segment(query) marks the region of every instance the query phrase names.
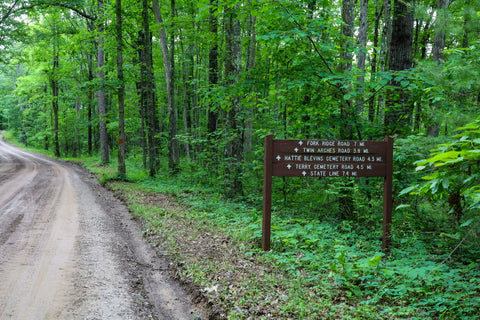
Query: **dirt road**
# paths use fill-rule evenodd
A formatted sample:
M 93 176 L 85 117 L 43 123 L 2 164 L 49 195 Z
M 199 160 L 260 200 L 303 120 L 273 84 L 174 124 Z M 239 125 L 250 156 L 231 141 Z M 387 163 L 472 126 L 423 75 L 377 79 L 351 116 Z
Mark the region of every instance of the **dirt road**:
M 202 319 L 201 310 L 196 308 L 182 288 L 168 277 L 166 262 L 160 257 L 143 241 L 141 232 L 136 223 L 132 221 L 126 208 L 106 190 L 99 185 L 92 176 L 81 169 L 20 150 L 5 143 L 0 136 L 0 319 L 30 320 L 49 319 Z

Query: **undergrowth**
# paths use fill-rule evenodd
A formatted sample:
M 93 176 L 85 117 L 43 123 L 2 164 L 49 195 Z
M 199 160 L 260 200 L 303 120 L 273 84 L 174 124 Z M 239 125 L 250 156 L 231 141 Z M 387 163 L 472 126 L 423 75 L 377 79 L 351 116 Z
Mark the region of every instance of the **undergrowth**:
M 300 179 L 277 179 L 274 184 L 274 195 L 272 226 L 272 251 L 266 252 L 261 251 L 261 196 L 254 192 L 234 201 L 224 198 L 217 187 L 202 182 L 203 172 L 193 171 L 193 166 L 186 165 L 182 174 L 172 177 L 164 173 L 149 179 L 137 161 L 129 159 L 127 179 L 117 180 L 115 165 L 100 165 L 97 158 L 86 158 L 81 160 L 105 183 L 124 197 L 133 215 L 145 221 L 145 235 L 152 241 L 156 241 L 177 260 L 181 277 L 197 284 L 211 301 L 213 313 L 220 318 L 237 319 L 480 319 L 480 277 L 478 232 L 468 220 L 459 226 L 452 222 L 445 207 L 445 200 L 433 202 L 417 198 L 411 199 L 404 195 L 395 197 L 395 211 L 392 231 L 393 247 L 388 256 L 381 252 L 381 184 L 376 180 L 358 180 L 351 194 L 356 207 L 355 216 L 345 220 L 338 217 L 337 199 L 343 183 L 336 181 L 307 181 Z M 412 146 L 412 140 L 400 143 L 396 150 L 396 193 L 419 177 L 405 174 L 421 156 Z M 158 194 L 168 195 L 175 205 L 147 200 Z M 398 180 L 405 176 L 412 181 Z M 477 216 L 472 213 L 467 219 Z M 423 141 L 414 140 L 417 145 Z
M 233 245 L 241 243 L 240 255 L 247 259 L 253 258 L 256 264 L 267 265 L 268 274 L 244 276 L 255 270 L 236 270 L 236 258 L 219 263 L 206 258 L 192 259 L 187 254 L 177 251 L 185 275 L 207 290 L 214 290 L 213 300 L 219 302 L 227 312 L 226 317 L 232 319 L 262 318 L 289 319 L 321 319 L 325 318 L 362 319 L 408 318 L 413 319 L 473 319 L 478 317 L 480 302 L 480 274 L 478 261 L 465 262 L 459 257 L 443 261 L 449 252 L 434 253 L 428 242 L 422 239 L 425 235 L 411 230 L 394 230 L 396 237 L 395 245 L 390 255 L 386 256 L 381 252 L 381 232 L 355 221 L 340 221 L 326 217 L 322 219 L 302 218 L 301 213 L 295 218 L 278 210 L 273 215 L 272 250 L 268 252 L 261 251 L 261 211 L 255 206 L 223 199 L 219 194 L 203 189 L 192 190 L 165 180 L 158 180 L 157 185 L 148 179 L 136 182 L 143 192 L 161 192 L 174 195 L 177 202 L 185 206 L 183 210 L 174 214 L 190 221 L 192 229 L 211 230 L 232 239 Z M 152 222 L 162 214 L 141 214 L 160 233 L 168 234 L 177 232 L 178 225 L 163 223 L 161 227 Z M 230 271 L 243 282 L 222 286 L 222 274 Z M 170 245 L 177 246 L 184 240 L 169 239 Z
M 218 261 L 207 258 L 194 259 L 177 251 L 185 275 L 212 293 L 211 298 L 226 310 L 225 317 L 232 319 L 339 319 L 472 319 L 479 318 L 480 304 L 480 268 L 477 259 L 471 259 L 473 248 L 461 250 L 448 257 L 457 243 L 447 235 L 460 228 L 443 223 L 449 219 L 438 214 L 429 204 L 417 204 L 424 212 L 426 221 L 419 221 L 418 213 L 406 209 L 398 202 L 393 231 L 394 246 L 389 255 L 382 254 L 381 249 L 381 190 L 371 185 L 369 190 L 374 196 L 368 205 L 358 206 L 357 217 L 352 220 L 340 220 L 331 213 L 331 208 L 320 207 L 313 213 L 311 204 L 302 209 L 302 202 L 290 193 L 286 203 L 282 196 L 282 181 L 277 181 L 277 190 L 272 223 L 272 251 L 266 252 L 261 251 L 261 207 L 257 199 L 250 197 L 241 201 L 226 200 L 217 190 L 199 184 L 191 184 L 191 176 L 170 177 L 162 175 L 154 179 L 137 177 L 135 187 L 144 192 L 169 194 L 184 208 L 177 215 L 190 221 L 193 229 L 209 230 L 228 237 L 233 245 L 241 248 L 232 259 Z M 238 255 L 266 268 L 266 273 L 247 275 L 257 270 L 235 270 Z M 176 227 L 165 223 L 158 232 L 165 233 L 176 232 Z M 220 275 L 231 272 L 241 282 L 227 281 Z M 292 181 L 288 187 L 293 189 L 295 183 L 305 187 L 300 181 Z M 321 200 L 328 202 L 328 192 Z M 364 192 L 359 185 L 359 194 Z

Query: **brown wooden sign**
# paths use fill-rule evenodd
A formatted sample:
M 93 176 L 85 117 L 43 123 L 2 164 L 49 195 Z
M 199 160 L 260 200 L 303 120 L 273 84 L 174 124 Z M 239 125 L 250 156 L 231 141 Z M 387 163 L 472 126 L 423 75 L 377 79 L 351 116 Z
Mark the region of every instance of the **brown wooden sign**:
M 392 202 L 393 147 L 393 139 L 386 137 L 385 141 L 324 140 L 301 139 L 297 140 L 274 140 L 272 135 L 267 135 L 265 139 L 263 220 L 262 245 L 264 250 L 270 250 L 272 176 L 313 177 L 384 177 L 384 195 L 383 248 L 386 252 L 390 244 L 390 233 Z

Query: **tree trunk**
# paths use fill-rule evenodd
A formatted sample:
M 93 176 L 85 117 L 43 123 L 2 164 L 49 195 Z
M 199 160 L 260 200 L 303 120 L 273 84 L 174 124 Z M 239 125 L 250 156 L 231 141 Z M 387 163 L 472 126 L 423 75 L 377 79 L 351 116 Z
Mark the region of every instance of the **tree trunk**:
M 143 169 L 147 170 L 148 150 L 147 140 L 146 133 L 146 118 L 145 103 L 143 98 L 142 87 L 143 81 L 140 81 L 137 85 L 137 92 L 139 93 L 140 99 L 140 106 L 139 111 L 141 123 L 140 132 L 140 143 L 142 150 L 142 161 Z
M 342 4 L 342 18 L 343 22 L 342 31 L 343 38 L 342 39 L 342 53 L 340 69 L 345 73 L 349 73 L 352 69 L 352 65 L 354 42 L 353 43 L 355 14 L 354 7 L 354 0 L 344 0 Z M 350 99 L 345 99 L 342 97 L 343 100 L 340 109 L 342 122 L 340 130 L 340 138 L 349 140 L 353 138 L 353 127 L 352 123 L 355 119 L 354 110 L 352 110 L 352 104 Z M 351 83 L 347 83 L 344 87 L 351 87 Z
M 470 26 L 472 18 L 468 12 L 466 12 L 464 17 L 463 26 L 463 30 L 462 45 L 460 45 L 464 48 L 466 48 L 469 46 L 470 42 L 470 33 L 471 31 L 469 26 Z
M 88 93 L 89 99 L 88 103 L 87 118 L 88 122 L 87 127 L 87 151 L 89 156 L 91 156 L 93 152 L 93 130 L 92 121 L 93 123 L 92 114 L 92 109 L 94 108 L 93 104 L 95 92 L 92 88 L 88 88 Z M 88 79 L 89 83 L 92 83 L 94 79 L 94 71 L 93 67 L 94 61 L 94 54 L 87 54 L 88 64 Z
M 142 30 L 143 54 L 141 58 L 142 65 L 144 66 L 144 83 L 142 87 L 143 97 L 145 105 L 149 158 L 149 176 L 155 176 L 159 169 L 159 164 L 157 148 L 157 140 L 156 136 L 158 127 L 158 122 L 154 92 L 153 58 L 152 55 L 152 41 L 149 23 L 149 14 L 148 0 L 142 0 Z
M 75 113 L 74 134 L 74 139 L 73 146 L 72 155 L 75 159 L 78 155 L 80 150 L 79 149 L 79 128 L 80 112 L 81 104 L 79 98 L 80 97 L 77 97 L 75 103 Z
M 45 135 L 44 140 L 44 150 L 49 150 L 49 146 L 50 142 L 49 137 L 48 135 Z M 46 97 L 48 93 L 48 85 L 45 85 L 44 88 L 44 93 Z M 48 131 L 50 127 L 48 123 L 46 123 L 45 122 L 44 131 Z M 49 109 L 48 108 L 48 106 L 46 103 L 45 105 L 45 110 Z M 9 124 L 7 120 L 7 127 L 5 128 L 9 128 Z
M 104 82 L 105 74 L 103 69 L 105 61 L 104 54 L 104 27 L 103 23 L 102 18 L 104 7 L 103 0 L 98 0 L 98 5 L 99 13 L 100 17 L 98 25 L 98 40 L 97 63 L 98 67 L 97 76 L 99 82 L 100 88 L 97 92 L 98 100 L 99 126 L 100 137 L 101 159 L 102 163 L 109 163 L 109 157 L 108 140 L 106 124 L 106 114 L 105 97 Z
M 119 85 L 117 95 L 118 93 L 118 106 L 119 120 L 118 151 L 118 176 L 126 176 L 125 153 L 125 129 L 124 124 L 125 120 L 124 105 L 125 87 L 124 83 L 123 62 L 123 38 L 122 34 L 123 30 L 122 11 L 122 4 L 121 0 L 116 0 L 116 25 L 117 57 L 117 74 Z
M 377 75 L 378 48 L 379 42 L 380 23 L 380 19 L 382 15 L 382 12 L 379 7 L 379 0 L 375 0 L 375 18 L 374 29 L 373 48 L 373 52 L 371 62 L 371 75 L 372 79 L 376 79 Z M 375 99 L 370 99 L 369 101 L 368 118 L 371 123 L 374 123 L 376 115 L 375 108 Z M 372 96 L 376 94 L 375 89 L 371 89 Z M 369 138 L 371 139 L 374 137 L 370 136 Z
M 435 29 L 435 35 L 432 53 L 433 55 L 433 60 L 437 62 L 441 63 L 444 58 L 444 54 L 443 51 L 445 47 L 445 31 L 447 19 L 447 12 L 449 4 L 449 0 L 438 0 L 437 5 L 437 11 Z
M 243 125 L 240 118 L 240 97 L 237 95 L 233 95 L 230 99 L 230 109 L 227 114 L 227 129 L 228 135 L 232 138 L 226 148 L 227 162 L 227 178 L 228 184 L 226 189 L 228 197 L 235 197 L 243 194 L 243 185 L 241 179 L 243 155 Z M 225 34 L 226 32 L 226 51 L 225 70 L 228 85 L 232 86 L 236 84 L 238 76 L 241 71 L 241 53 L 240 22 L 237 15 L 239 9 L 238 4 L 233 7 L 225 9 L 226 19 Z
M 256 50 L 257 46 L 256 33 L 256 17 L 250 14 L 249 17 L 249 39 L 247 55 L 247 60 L 246 71 L 248 72 L 254 68 L 256 63 Z M 250 106 L 247 111 L 247 117 L 245 127 L 244 149 L 247 154 L 252 152 L 253 136 L 253 120 L 255 117 L 255 109 L 253 106 L 255 102 L 256 97 L 252 94 L 249 99 L 250 100 L 248 104 Z M 309 10 L 314 11 L 315 0 L 309 5 Z M 256 91 L 254 86 L 251 87 L 251 92 L 255 93 Z M 249 0 L 249 5 L 252 6 L 252 0 Z
M 389 56 L 390 52 L 390 45 L 392 34 L 392 22 L 391 1 L 383 1 L 383 10 L 384 24 L 382 32 L 382 41 L 381 46 L 380 61 L 381 71 L 385 71 L 388 67 Z
M 344 0 L 342 4 L 342 18 L 343 22 L 342 31 L 342 59 L 340 69 L 345 73 L 349 73 L 352 68 L 353 49 L 354 45 L 353 41 L 355 16 L 354 4 L 354 0 Z M 340 112 L 341 112 L 342 123 L 340 129 L 340 139 L 345 140 L 349 140 L 353 139 L 353 127 L 352 122 L 354 122 L 356 118 L 355 112 L 358 110 L 353 110 L 351 99 L 343 99 Z M 347 182 L 346 180 L 340 193 L 339 202 L 339 208 L 342 219 L 352 219 L 355 210 L 352 192 L 353 182 L 350 178 Z M 345 84 L 345 87 L 351 88 L 351 84 Z
M 210 0 L 210 11 L 209 26 L 210 38 L 212 42 L 209 51 L 209 68 L 208 75 L 209 83 L 211 87 L 215 87 L 218 83 L 218 42 L 217 38 L 218 28 L 218 20 L 216 16 L 218 8 L 217 0 Z M 215 133 L 217 129 L 218 116 L 218 112 L 214 105 L 210 105 L 208 112 L 208 120 L 207 129 L 209 134 Z
M 178 172 L 179 158 L 179 149 L 177 135 L 178 130 L 177 127 L 177 112 L 175 103 L 174 88 L 174 35 L 171 36 L 171 40 L 170 53 L 168 46 L 166 32 L 161 14 L 158 0 L 153 0 L 152 5 L 153 11 L 158 28 L 159 38 L 162 51 L 167 91 L 168 109 L 168 132 L 169 136 L 168 143 L 168 154 L 169 168 L 171 173 L 175 173 Z M 172 18 L 175 14 L 175 1 L 171 0 Z
M 194 50 L 193 45 L 188 44 L 186 51 L 184 50 L 182 41 L 182 46 L 183 56 L 185 56 L 185 60 L 183 62 L 183 103 L 184 107 L 183 110 L 183 114 L 184 130 L 185 134 L 188 138 L 185 144 L 185 151 L 187 159 L 191 160 L 192 156 L 191 154 L 192 150 L 191 146 L 190 141 L 192 130 L 192 121 L 193 99 L 195 89 L 194 88 Z
M 427 50 L 429 46 L 430 42 L 430 34 L 429 29 L 432 22 L 432 21 L 431 17 L 428 17 L 428 18 L 423 29 L 422 36 L 420 40 L 419 46 L 421 47 L 421 51 L 420 60 L 425 60 L 427 57 Z
M 183 119 L 184 133 L 187 137 L 187 138 L 184 144 L 185 154 L 189 161 L 196 158 L 197 134 L 198 128 L 195 120 L 196 107 L 196 94 L 195 59 L 196 45 L 189 37 L 185 37 L 182 33 L 182 29 L 179 29 L 179 36 L 183 60 L 182 62 L 183 72 L 183 84 L 182 88 L 183 98 Z M 197 7 L 196 3 L 192 3 L 187 10 L 188 13 L 192 18 L 197 15 Z M 191 20 L 191 30 L 197 30 L 197 24 L 194 19 Z
M 58 113 L 59 107 L 58 102 L 59 94 L 59 90 L 57 78 L 57 74 L 59 66 L 59 58 L 57 49 L 54 43 L 53 56 L 53 62 L 51 78 L 52 94 L 52 107 L 54 115 L 54 153 L 56 157 L 60 157 L 59 136 L 59 125 L 58 121 L 59 121 Z
M 172 29 L 170 39 L 170 76 L 169 78 L 170 84 L 167 88 L 168 112 L 168 116 L 169 120 L 168 125 L 169 138 L 168 145 L 168 157 L 170 173 L 175 174 L 179 171 L 180 157 L 180 153 L 177 133 L 178 135 L 177 120 L 177 107 L 175 101 L 175 92 L 174 88 L 175 80 L 175 40 L 176 36 L 173 27 Z M 171 0 L 171 11 L 172 25 L 176 15 L 176 9 L 175 0 Z M 158 2 L 158 0 L 154 0 L 152 1 Z
M 392 29 L 392 34 L 389 52 L 389 68 L 393 71 L 401 71 L 410 69 L 412 65 L 413 24 L 413 0 L 394 0 L 394 11 Z M 386 134 L 405 134 L 409 132 L 412 122 L 413 104 L 409 102 L 409 98 L 407 93 L 398 81 L 394 79 L 390 82 L 392 87 L 387 94 L 387 109 L 385 115 L 385 123 Z
M 88 88 L 87 121 L 88 119 L 87 128 L 87 152 L 90 157 L 93 152 L 93 125 L 92 127 L 93 119 L 93 115 L 95 92 L 90 85 Z M 89 51 L 86 54 L 88 73 L 88 82 L 93 83 L 95 77 L 94 68 L 95 60 L 95 56 L 93 52 Z M 96 27 L 95 22 L 91 20 L 86 20 L 87 27 L 87 31 L 93 33 Z M 92 46 L 96 45 L 92 41 Z
M 382 14 L 384 19 L 384 23 L 381 37 L 380 52 L 378 59 L 378 63 L 380 71 L 383 72 L 388 69 L 389 51 L 390 43 L 392 32 L 391 2 L 392 1 L 383 1 Z M 381 114 L 381 110 L 385 110 L 385 94 L 379 94 L 375 112 L 380 119 Z
M 194 141 L 198 141 L 200 137 L 202 130 L 200 122 L 201 115 L 201 111 L 199 109 L 197 105 L 198 99 L 196 92 L 197 85 L 193 83 L 192 108 L 192 117 L 193 137 Z M 193 147 L 193 152 L 194 160 L 197 160 L 200 153 L 201 148 L 199 143 L 194 143 L 192 147 Z M 199 79 L 200 75 L 200 69 L 192 67 L 193 79 Z
M 435 26 L 435 33 L 433 47 L 432 52 L 433 60 L 439 65 L 443 64 L 444 55 L 443 51 L 445 47 L 445 31 L 447 19 L 449 0 L 438 0 L 437 5 L 437 12 Z M 431 114 L 423 114 L 424 121 L 427 135 L 434 137 L 438 137 L 440 125 L 434 118 Z M 431 106 L 434 110 L 440 106 L 441 102 L 432 102 Z
M 358 38 L 359 50 L 358 57 L 357 66 L 361 74 L 357 79 L 359 88 L 359 99 L 357 99 L 357 112 L 360 114 L 364 111 L 364 90 L 365 74 L 367 42 L 367 37 L 368 27 L 367 23 L 368 13 L 368 0 L 361 0 L 360 12 L 359 25 Z
M 138 61 L 134 61 L 139 65 L 140 74 L 139 79 L 136 83 L 137 92 L 139 96 L 139 113 L 141 122 L 140 133 L 140 142 L 142 150 L 142 159 L 143 169 L 147 170 L 148 154 L 148 147 L 146 130 L 146 120 L 147 114 L 146 110 L 147 106 L 146 107 L 145 87 L 146 71 L 144 60 L 145 62 L 145 51 L 143 43 L 144 39 L 143 31 L 140 31 L 138 35 L 137 45 L 138 51 Z

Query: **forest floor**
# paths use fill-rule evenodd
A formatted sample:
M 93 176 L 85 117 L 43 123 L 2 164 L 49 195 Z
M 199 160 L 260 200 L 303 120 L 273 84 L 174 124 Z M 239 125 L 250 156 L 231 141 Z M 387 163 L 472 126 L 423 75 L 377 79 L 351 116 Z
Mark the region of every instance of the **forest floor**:
M 145 242 L 140 227 L 131 218 L 130 212 L 114 195 L 99 184 L 94 176 L 78 166 L 29 153 L 5 143 L 0 136 L 0 253 L 0 319 L 204 319 L 205 310 L 200 301 L 195 302 L 195 290 L 191 291 L 172 278 L 171 263 L 157 250 Z
M 287 275 L 275 268 L 273 264 L 261 260 L 258 256 L 248 253 L 248 245 L 230 237 L 219 228 L 197 216 L 192 209 L 183 205 L 172 195 L 142 190 L 133 184 L 126 182 L 111 180 L 107 184 L 114 194 L 128 206 L 136 218 L 141 223 L 145 238 L 163 254 L 169 256 L 172 271 L 176 273 L 179 280 L 193 292 L 197 292 L 197 300 L 206 301 L 208 305 L 207 319 L 291 319 L 278 314 L 278 306 L 288 295 L 288 289 L 282 285 L 282 281 Z M 257 295 L 271 285 L 275 287 L 265 296 Z M 305 317 L 311 319 L 319 317 Z

